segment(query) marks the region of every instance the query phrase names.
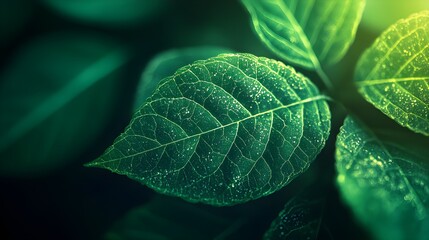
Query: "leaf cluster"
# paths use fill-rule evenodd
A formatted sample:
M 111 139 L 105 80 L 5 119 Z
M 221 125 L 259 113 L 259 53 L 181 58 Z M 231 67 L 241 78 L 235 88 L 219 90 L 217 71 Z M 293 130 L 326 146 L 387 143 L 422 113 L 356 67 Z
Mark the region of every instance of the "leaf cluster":
M 127 177 L 159 193 L 152 201 L 129 212 L 106 233 L 105 239 L 232 239 L 248 237 L 254 225 L 262 225 L 264 232 L 256 232 L 265 239 L 318 239 L 333 238 L 333 224 L 340 222 L 342 217 L 332 213 L 338 205 L 345 204 L 359 224 L 375 239 L 426 239 L 429 235 L 429 169 L 427 157 L 429 141 L 429 11 L 420 11 L 393 23 L 387 16 L 377 23 L 365 14 L 366 0 L 241 0 L 241 9 L 247 13 L 255 35 L 270 53 L 260 57 L 251 52 L 242 53 L 228 47 L 204 46 L 170 50 L 159 54 L 146 65 L 136 90 L 130 121 L 123 131 L 100 156 L 84 166 L 102 168 Z M 115 93 L 125 75 L 121 68 L 132 58 L 132 53 L 120 44 L 92 34 L 80 35 L 63 33 L 40 38 L 31 43 L 16 56 L 2 75 L 0 84 L 0 111 L 9 113 L 0 118 L 0 174 L 4 176 L 37 175 L 63 165 L 68 158 L 78 156 L 106 127 L 118 97 Z M 134 26 L 149 19 L 168 5 L 168 1 L 140 1 L 134 0 L 101 2 L 42 0 L 43 4 L 68 18 L 104 27 Z M 370 45 L 361 50 L 355 44 L 361 21 L 372 29 L 384 29 Z M 5 34 L 13 33 L 14 29 L 5 29 Z M 341 203 L 333 197 L 338 192 Z M 277 211 L 279 215 L 269 224 Z

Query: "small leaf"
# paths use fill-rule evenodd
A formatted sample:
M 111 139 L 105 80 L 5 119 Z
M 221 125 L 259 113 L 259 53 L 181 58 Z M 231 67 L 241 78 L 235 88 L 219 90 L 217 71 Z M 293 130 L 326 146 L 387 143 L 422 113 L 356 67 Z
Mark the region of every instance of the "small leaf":
M 338 62 L 344 55 L 353 41 L 365 4 L 365 0 L 256 0 L 242 0 L 252 18 L 254 28 L 261 39 L 273 52 L 285 60 L 289 62 L 308 69 L 319 70 L 321 64 L 332 64 Z
M 85 36 L 72 33 L 46 36 L 33 42 L 19 51 L 1 76 L 0 95 L 0 111 L 3 115 L 0 119 L 0 174 L 7 175 L 21 175 L 40 174 L 63 164 L 67 160 L 80 153 L 98 134 L 103 128 L 112 114 L 111 109 L 114 105 L 117 83 L 116 71 L 125 63 L 125 55 L 119 50 L 117 45 L 105 39 L 90 35 Z
M 105 168 L 117 173 L 126 175 L 162 193 L 181 197 L 189 201 L 200 202 L 215 205 L 230 205 L 244 202 L 270 194 L 278 190 L 305 171 L 324 145 L 330 129 L 330 113 L 324 96 L 320 95 L 316 87 L 306 78 L 280 62 L 247 54 L 225 54 L 189 65 L 180 69 L 172 76 L 162 80 L 157 90 L 135 114 L 130 124 L 103 155 L 88 165 Z
M 321 199 L 309 199 L 301 197 L 295 197 L 286 203 L 284 209 L 280 212 L 278 217 L 272 222 L 268 231 L 264 234 L 264 239 L 268 240 L 281 239 L 304 239 L 309 240 L 314 239 L 318 239 L 318 236 L 322 220 L 322 217 L 325 201 Z
M 132 210 L 116 223 L 112 229 L 105 235 L 105 240 L 115 240 L 124 239 L 128 240 L 151 239 L 181 239 L 185 240 L 194 239 L 225 239 L 231 232 L 236 231 L 245 222 L 241 219 L 236 221 L 223 217 L 215 211 L 210 211 L 200 206 L 161 197 L 157 197 L 148 203 Z
M 137 23 L 151 18 L 168 5 L 168 0 L 88 0 L 40 0 L 43 2 L 54 10 L 69 17 L 86 22 L 110 26 L 121 26 Z
M 344 199 L 351 207 L 358 219 L 366 225 L 378 239 L 428 239 L 426 234 L 429 227 L 429 178 L 427 166 L 423 166 L 419 157 L 393 144 L 383 141 L 351 117 L 347 117 L 338 137 L 336 145 L 336 166 L 338 173 L 337 182 Z
M 385 31 L 365 53 L 361 57 L 357 66 L 355 74 L 355 80 L 359 90 L 366 100 L 401 125 L 405 126 L 414 131 L 429 136 L 429 60 L 427 56 L 429 56 L 429 12 L 427 11 L 413 15 L 407 19 L 401 20 Z
M 137 110 L 146 99 L 151 96 L 153 92 L 163 78 L 173 75 L 178 68 L 194 62 L 194 61 L 206 59 L 224 53 L 229 53 L 232 51 L 225 48 L 205 46 L 201 47 L 198 47 L 170 50 L 159 54 L 150 61 L 144 70 L 138 87 L 136 101 L 135 100 L 134 110 Z

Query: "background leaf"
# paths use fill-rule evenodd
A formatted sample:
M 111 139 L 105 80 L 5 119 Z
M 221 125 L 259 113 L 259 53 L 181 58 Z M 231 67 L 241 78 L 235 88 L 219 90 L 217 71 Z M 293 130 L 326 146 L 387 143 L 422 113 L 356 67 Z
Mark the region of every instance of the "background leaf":
M 254 27 L 261 40 L 276 54 L 286 61 L 308 69 L 317 70 L 321 68 L 320 64 L 333 64 L 340 60 L 344 55 L 353 41 L 365 4 L 365 0 L 270 0 L 266 1 L 260 0 L 242 0 L 247 9 L 250 13 Z
M 162 193 L 181 197 L 187 200 L 202 202 L 214 205 L 230 205 L 244 202 L 270 194 L 280 189 L 305 170 L 320 151 L 329 135 L 330 123 L 330 113 L 326 102 L 312 83 L 303 76 L 279 62 L 246 54 L 226 54 L 203 61 L 198 61 L 193 64 L 180 69 L 172 76 L 162 80 L 157 90 L 136 113 L 127 129 L 102 156 L 88 165 L 105 168 L 117 173 L 126 175 Z
M 176 70 L 185 65 L 193 63 L 194 61 L 206 59 L 224 53 L 229 53 L 233 51 L 225 48 L 210 46 L 203 46 L 201 47 L 196 47 L 180 49 L 175 49 L 163 52 L 155 56 L 147 65 L 144 70 L 138 86 L 136 100 L 134 106 L 134 110 L 137 110 L 140 105 L 143 104 L 146 99 L 151 96 L 153 92 L 163 78 L 165 78 L 174 74 Z
M 426 239 L 429 227 L 428 215 L 429 211 L 429 179 L 427 166 L 422 164 L 425 160 L 407 150 L 390 143 L 381 140 L 368 129 L 351 117 L 347 117 L 338 137 L 336 145 L 336 165 L 338 173 L 337 183 L 344 199 L 352 208 L 358 219 L 379 239 Z
M 105 240 L 117 240 L 122 239 L 127 240 L 150 239 L 181 239 L 185 240 L 192 239 L 228 239 L 228 235 L 240 228 L 244 223 L 243 219 L 234 220 L 226 218 L 216 213 L 216 209 L 208 210 L 199 206 L 169 198 L 157 196 L 148 203 L 132 210 L 116 223 L 114 227 L 105 235 Z
M 403 126 L 405 126 L 414 131 L 425 135 L 429 135 L 429 70 L 428 66 L 429 62 L 427 56 L 429 56 L 429 12 L 427 11 L 413 15 L 406 19 L 399 21 L 384 32 L 366 52 L 362 55 L 356 68 L 355 76 L 355 80 L 359 90 L 366 100 L 373 104 L 377 108 Z
M 279 214 L 279 215 L 272 223 L 269 229 L 264 235 L 264 239 L 268 240 L 281 239 L 304 239 L 309 240 L 314 239 L 318 239 L 318 234 L 320 230 L 322 219 L 324 203 L 323 199 L 308 199 L 300 197 L 295 197 L 287 202 L 283 210 Z
M 143 0 L 145 1 L 137 0 L 42 0 L 45 4 L 54 10 L 69 17 L 82 21 L 92 23 L 101 24 L 105 26 L 122 26 L 140 22 L 148 19 L 152 17 L 167 6 L 169 1 L 167 0 Z
M 0 119 L 0 173 L 4 175 L 22 175 L 39 174 L 61 165 L 68 159 L 79 154 L 98 134 L 102 130 L 110 116 L 118 81 L 114 73 L 125 63 L 125 56 L 119 49 L 117 45 L 105 39 L 89 35 L 80 37 L 70 33 L 47 36 L 34 41 L 25 47 L 17 54 L 1 77 L 0 96 L 0 111 L 3 115 Z

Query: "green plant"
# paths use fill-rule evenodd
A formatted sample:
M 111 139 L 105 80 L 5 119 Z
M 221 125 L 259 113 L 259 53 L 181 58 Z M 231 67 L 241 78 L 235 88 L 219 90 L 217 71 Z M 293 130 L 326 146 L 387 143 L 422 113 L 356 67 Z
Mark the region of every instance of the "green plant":
M 308 78 L 281 62 L 249 54 L 237 53 L 223 54 L 194 62 L 161 79 L 144 79 L 159 83 L 155 91 L 137 108 L 129 125 L 102 156 L 87 165 L 109 169 L 113 172 L 127 176 L 164 194 L 180 197 L 188 201 L 220 206 L 236 205 L 274 193 L 305 172 L 324 146 L 330 132 L 331 114 L 328 107 L 330 99 L 337 103 L 336 108 L 348 107 L 339 83 L 332 81 L 324 69 L 341 60 L 353 42 L 364 8 L 364 0 L 341 1 L 277 0 L 242 0 L 250 14 L 255 31 L 264 44 L 283 60 L 306 71 L 314 71 L 325 86 L 326 94 L 321 94 L 318 89 Z M 392 25 L 361 56 L 355 70 L 354 79 L 358 90 L 368 102 L 399 124 L 426 137 L 420 137 L 398 127 L 391 128 L 388 136 L 361 114 L 350 112 L 336 140 L 336 152 L 337 184 L 345 201 L 350 205 L 360 221 L 379 239 L 424 239 L 428 236 L 429 222 L 429 181 L 426 158 L 419 155 L 426 146 L 413 141 L 407 144 L 394 136 L 408 136 L 425 141 L 429 133 L 429 12 L 425 11 L 411 16 Z M 324 200 L 314 196 L 292 199 L 264 237 L 271 239 L 287 237 L 317 237 Z M 294 221 L 286 219 L 293 215 Z M 335 109 L 334 118 L 339 113 Z
M 165 195 L 179 197 L 191 203 L 158 195 L 147 204 L 130 212 L 105 235 L 106 239 L 157 239 L 246 238 L 245 232 L 269 219 L 260 213 L 278 208 L 269 206 L 287 203 L 271 224 L 265 223 L 264 239 L 302 239 L 331 238 L 331 231 L 324 219 L 336 214 L 331 211 L 332 191 L 339 190 L 342 198 L 362 225 L 377 239 L 426 239 L 429 235 L 429 182 L 427 152 L 429 129 L 429 11 L 417 13 L 395 23 L 385 30 L 365 52 L 357 51 L 360 56 L 357 64 L 342 61 L 352 47 L 365 5 L 365 0 L 242 0 L 242 7 L 249 12 L 256 35 L 281 61 L 223 48 L 206 46 L 170 51 L 157 56 L 145 69 L 136 97 L 133 116 L 127 128 L 101 156 L 86 165 L 107 169 L 135 180 Z M 78 153 L 100 132 L 115 101 L 114 92 L 118 85 L 117 71 L 129 60 L 129 53 L 112 43 L 92 36 L 85 38 L 64 34 L 41 39 L 23 51 L 2 78 L 1 98 L 12 102 L 0 101 L 0 109 L 11 114 L 1 118 L 0 152 L 3 160 L 0 164 L 2 175 L 35 175 L 61 164 L 59 160 Z M 75 4 L 53 0 L 42 0 L 45 4 L 70 18 L 100 26 L 137 25 L 165 7 L 167 1 L 118 1 Z M 376 29 L 393 22 L 386 19 L 371 26 Z M 354 85 L 348 74 L 341 71 L 352 67 L 354 71 Z M 335 185 L 330 170 L 335 156 Z M 415 1 L 413 7 L 427 6 L 424 1 Z M 363 22 L 374 23 L 374 18 L 368 17 Z M 26 81 L 29 76 L 41 81 Z M 5 29 L 6 36 L 15 31 Z M 34 64 L 35 56 L 42 59 Z M 321 153 L 325 148 L 336 149 Z M 366 106 L 359 96 L 367 101 Z

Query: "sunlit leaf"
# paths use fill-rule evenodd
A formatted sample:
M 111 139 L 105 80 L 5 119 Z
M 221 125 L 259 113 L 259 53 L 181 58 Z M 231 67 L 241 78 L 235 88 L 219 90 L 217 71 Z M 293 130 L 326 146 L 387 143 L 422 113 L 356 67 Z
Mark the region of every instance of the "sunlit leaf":
M 123 53 L 119 51 L 118 46 L 102 38 L 91 36 L 80 36 L 76 34 L 50 35 L 34 41 L 19 51 L 1 75 L 0 98 L 0 111 L 2 116 L 0 120 L 0 173 L 6 175 L 33 174 L 40 173 L 61 165 L 67 160 L 80 153 L 97 135 L 111 116 L 117 81 L 114 73 L 126 61 Z
M 89 165 L 108 169 L 116 173 L 126 175 L 162 193 L 181 197 L 187 200 L 215 205 L 230 205 L 244 202 L 270 194 L 278 190 L 306 170 L 324 145 L 330 129 L 330 114 L 325 98 L 309 80 L 280 62 L 247 54 L 225 54 L 189 65 L 180 69 L 173 75 L 162 80 L 156 91 L 141 107 L 135 114 L 130 124 L 103 155 Z
M 41 0 L 48 6 L 62 14 L 69 17 L 86 22 L 102 24 L 108 26 L 127 25 L 140 22 L 148 19 L 157 14 L 168 5 L 168 0 Z
M 363 125 L 352 118 L 347 117 L 336 142 L 336 165 L 338 173 L 337 182 L 344 199 L 351 207 L 358 219 L 379 239 L 427 239 L 429 226 L 429 174 L 427 166 L 422 164 L 423 160 L 418 156 L 396 145 L 381 140 Z
M 268 240 L 283 239 L 304 239 L 308 240 L 317 239 L 319 233 L 322 220 L 322 216 L 324 205 L 324 200 L 320 199 L 309 199 L 301 197 L 295 197 L 286 203 L 284 209 L 280 212 L 278 217 L 272 222 L 270 228 L 264 235 L 264 239 Z
M 240 228 L 245 221 L 241 219 L 234 221 L 221 216 L 214 211 L 209 211 L 200 206 L 180 201 L 172 201 L 175 199 L 169 199 L 157 197 L 148 203 L 132 210 L 116 223 L 114 227 L 105 235 L 105 240 L 118 240 L 122 239 L 127 240 L 154 239 L 175 239 L 179 240 L 200 239 L 226 239 L 228 235 Z
M 357 66 L 355 74 L 355 80 L 359 90 L 366 100 L 370 102 L 388 116 L 400 124 L 414 131 L 425 135 L 429 135 L 429 48 L 429 11 L 415 14 L 406 19 L 399 21 L 384 32 L 366 52 L 362 55 Z
M 177 69 L 198 60 L 201 60 L 216 56 L 222 53 L 228 53 L 232 51 L 225 48 L 205 46 L 203 47 L 198 47 L 170 50 L 159 54 L 150 61 L 144 70 L 137 90 L 136 100 L 134 106 L 134 110 L 137 110 L 153 92 L 163 78 L 173 75 Z
M 340 60 L 344 55 L 353 41 L 365 4 L 365 0 L 242 0 L 251 15 L 254 28 L 261 39 L 273 52 L 285 60 L 296 65 L 310 69 L 318 70 L 321 64 L 333 64 Z

